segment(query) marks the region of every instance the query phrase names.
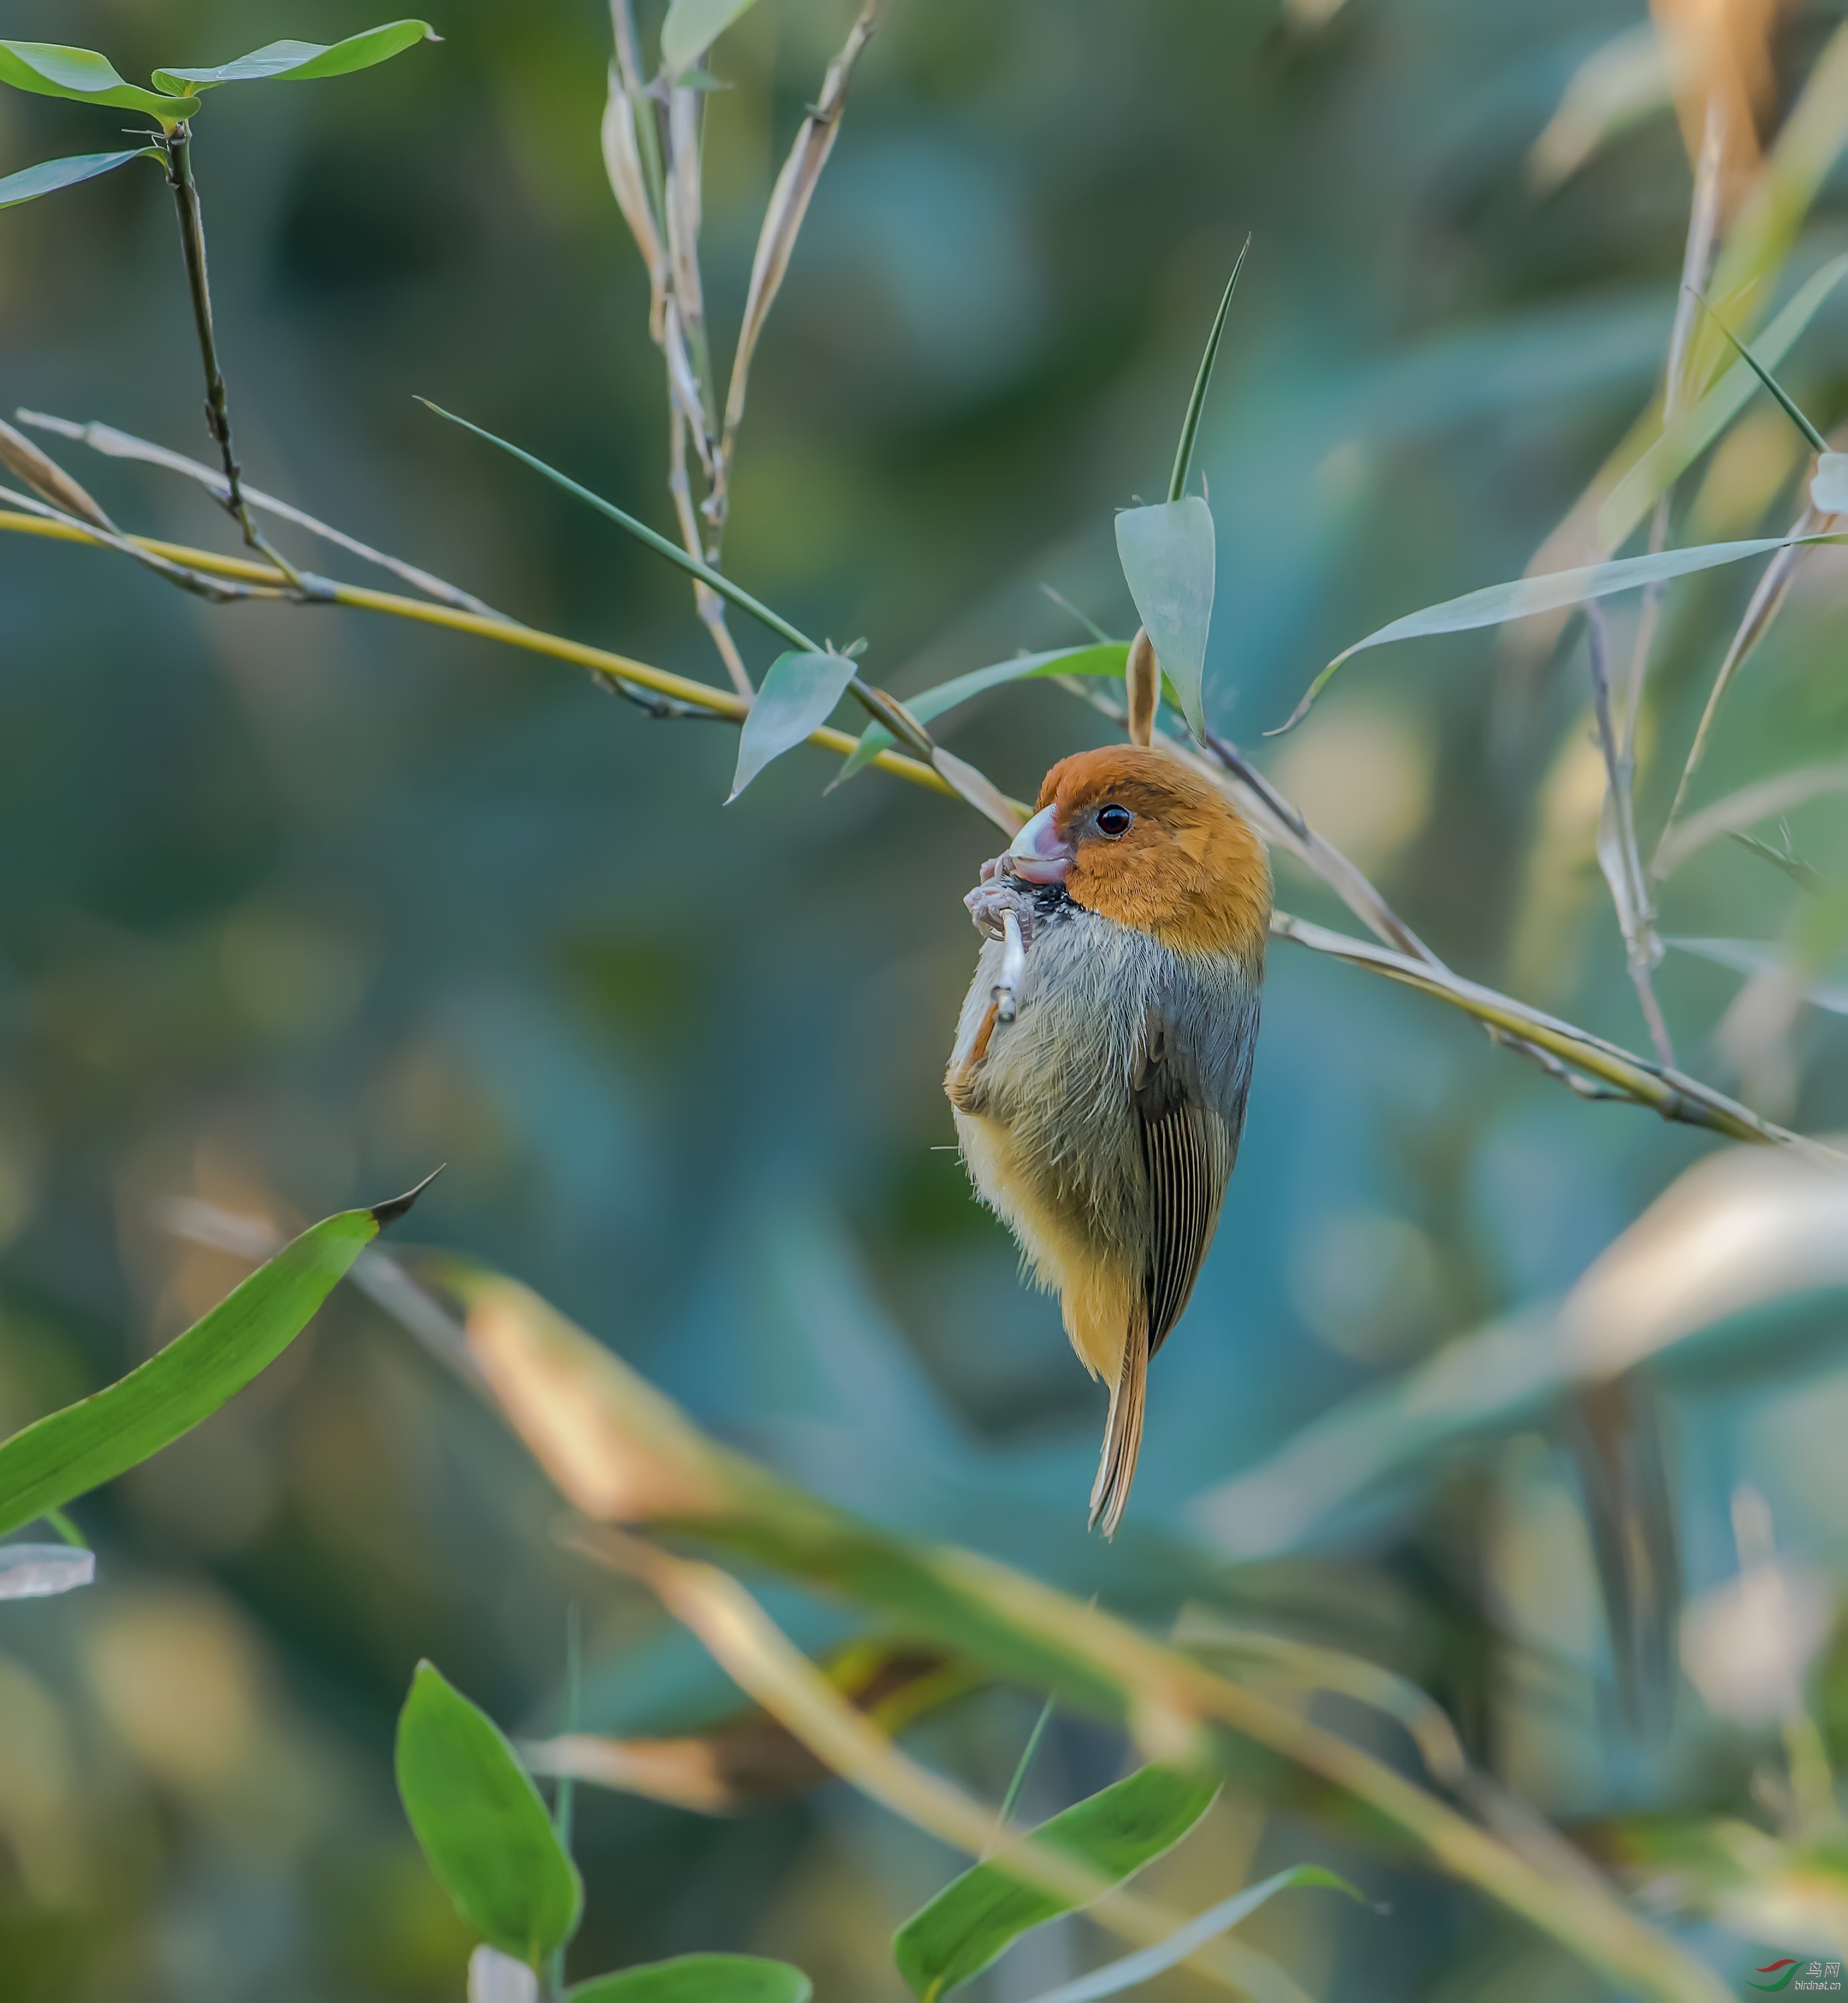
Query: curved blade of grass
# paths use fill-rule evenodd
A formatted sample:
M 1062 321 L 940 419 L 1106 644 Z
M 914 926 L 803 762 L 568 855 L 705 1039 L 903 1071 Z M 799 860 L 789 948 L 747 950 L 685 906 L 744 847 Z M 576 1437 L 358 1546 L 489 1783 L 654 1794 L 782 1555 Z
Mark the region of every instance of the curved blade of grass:
M 241 1283 L 219 1306 L 128 1375 L 87 1398 L 47 1416 L 0 1444 L 0 1534 L 18 1527 L 121 1474 L 171 1443 L 215 1410 L 289 1346 L 365 1246 L 415 1197 L 414 1192 L 390 1204 L 336 1215 L 305 1232 Z
M 701 1952 L 635 1967 L 576 1985 L 567 1992 L 567 2003 L 809 2003 L 813 1994 L 811 1981 L 800 1970 L 783 1962 L 746 1956 Z
M 1752 349 L 1732 331 L 1703 298 L 1701 303 L 1718 330 L 1784 411 L 1815 453 L 1820 455 L 1829 452 L 1828 442 Z
M 1023 679 L 1064 674 L 1121 676 L 1127 652 L 1127 644 L 1107 641 L 1032 654 L 968 672 L 905 701 L 906 709 L 921 722 L 927 723 L 987 691 Z M 896 740 L 883 724 L 870 724 L 829 789 L 868 765 L 881 750 L 894 747 Z
M 1714 441 L 1749 400 L 1755 379 L 1752 369 L 1741 361 L 1731 367 L 1693 407 L 1670 425 L 1616 484 L 1598 510 L 1597 527 L 1601 547 L 1618 548 L 1644 519 L 1658 498 Z M 1777 366 L 1841 279 L 1848 275 L 1848 255 L 1844 253 L 1821 267 L 1761 332 L 1754 344 L 1757 358 L 1767 369 Z
M 442 40 L 428 23 L 405 19 L 375 27 L 328 46 L 292 40 L 278 40 L 224 65 L 210 68 L 156 69 L 152 76 L 157 87 L 178 93 L 197 93 L 232 82 L 268 80 L 309 81 L 347 75 L 380 64 L 422 41 Z
M 1198 497 L 1188 497 L 1165 503 L 1122 511 L 1116 517 L 1116 539 L 1125 578 L 1163 672 L 1176 691 L 1182 711 L 1196 734 L 1204 732 L 1202 690 L 1204 659 L 1214 598 L 1215 551 L 1213 520 L 1207 502 Z
M 803 653 L 821 655 L 827 650 L 717 571 L 616 505 L 524 449 L 423 397 L 417 400 L 437 415 L 498 447 L 571 495 L 601 512 L 638 540 L 760 622 Z
M 1131 1954 L 1039 1996 L 1033 2003 L 1093 2003 L 1144 1984 L 1175 1966 L 1202 1945 L 1234 1928 L 1281 1891 L 1299 1887 L 1318 1886 L 1339 1890 L 1364 1903 L 1361 1893 L 1345 1879 L 1322 1867 L 1301 1865 L 1285 1869 L 1217 1904 L 1176 1931 L 1168 1942 Z
M 419 1663 L 398 1722 L 394 1758 L 397 1786 L 407 1816 L 431 1868 L 462 1917 L 493 1946 L 536 1969 L 575 1931 L 582 1911 L 582 1881 L 560 1842 L 540 1795 L 499 1728 L 427 1661 Z
M 1050 1890 L 1027 1884 L 1008 1872 L 1005 1851 L 960 1875 L 900 1928 L 893 1942 L 898 1970 L 922 2003 L 932 2003 L 985 1970 L 1018 1936 L 1072 1909 L 1070 1901 Z M 1085 1862 L 1110 1884 L 1120 1883 L 1178 1842 L 1196 1823 L 1219 1792 L 1217 1778 L 1155 1763 L 1067 1809 L 1033 1831 L 1035 1842 Z
M 833 652 L 787 652 L 778 656 L 763 679 L 743 723 L 732 787 L 726 803 L 735 801 L 755 777 L 770 763 L 806 739 L 825 722 L 845 693 L 856 672 L 853 660 Z
M 1404 639 L 1479 629 L 1598 600 L 1610 595 L 1765 555 L 1800 544 L 1843 541 L 1848 536 L 1829 534 L 1726 542 L 1665 551 L 1522 579 L 1477 590 L 1403 617 L 1341 652 L 1319 674 L 1285 723 L 1266 735 L 1281 735 L 1301 722 L 1328 682 L 1347 661 L 1361 651 Z
M 101 54 L 78 47 L 0 38 L 0 82 L 33 93 L 138 112 L 154 117 L 168 128 L 199 110 L 198 99 L 183 92 L 173 96 L 159 95 L 124 81 Z
M 103 175 L 134 159 L 160 157 L 155 148 L 141 148 L 125 151 L 70 156 L 42 163 L 0 178 L 0 208 L 16 205 Z
M 93 1582 L 96 1563 L 94 1552 L 65 1543 L 21 1543 L 0 1545 L 0 1600 L 57 1596 Z
M 663 67 L 669 75 L 676 77 L 695 67 L 713 43 L 753 4 L 753 0 L 672 0 L 661 31 L 661 50 Z
M 1252 241 L 1249 234 L 1240 250 L 1212 326 L 1183 419 L 1168 491 L 1169 502 L 1177 502 L 1183 497 L 1203 406 L 1232 297 Z

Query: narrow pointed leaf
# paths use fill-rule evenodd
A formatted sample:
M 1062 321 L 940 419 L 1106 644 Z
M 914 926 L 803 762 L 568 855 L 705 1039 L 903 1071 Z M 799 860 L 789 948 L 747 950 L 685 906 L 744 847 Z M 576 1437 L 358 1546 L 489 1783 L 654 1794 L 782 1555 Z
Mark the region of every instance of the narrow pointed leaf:
M 95 1553 L 64 1543 L 19 1543 L 0 1545 L 0 1600 L 56 1596 L 92 1583 L 96 1575 Z
M 577 1869 L 562 1847 L 536 1789 L 498 1727 L 426 1661 L 419 1664 L 399 1718 L 395 1747 L 395 1775 L 406 1812 L 431 1869 L 461 1917 L 494 1947 L 536 1968 L 575 1933 L 582 1910 L 582 1886 Z
M 1039 1996 L 1033 2003 L 1095 2003 L 1148 1982 L 1241 1922 L 1281 1891 L 1299 1887 L 1319 1887 L 1339 1890 L 1358 1900 L 1362 1896 L 1350 1883 L 1329 1870 L 1313 1865 L 1301 1865 L 1284 1870 L 1213 1907 L 1172 1933 L 1167 1940 L 1114 1962 Z
M 194 94 L 231 82 L 268 80 L 309 81 L 347 75 L 380 64 L 421 42 L 440 40 L 431 26 L 421 20 L 405 19 L 377 26 L 328 46 L 293 40 L 278 40 L 220 66 L 193 68 L 163 68 L 154 72 L 154 82 L 162 89 Z
M 1211 513 L 1203 498 L 1189 498 L 1120 512 L 1116 519 L 1116 540 L 1123 569 L 1142 624 L 1148 631 L 1164 673 L 1177 693 L 1183 714 L 1196 732 L 1204 729 L 1201 683 L 1214 589 L 1214 537 Z
M 900 1972 L 922 2003 L 933 2003 L 986 1968 L 1019 1935 L 1071 1910 L 1071 1903 L 1054 1893 L 1024 1884 L 1007 1872 L 1005 1851 L 959 1876 L 897 1931 L 893 1946 Z M 1034 1831 L 1036 1841 L 1078 1858 L 1113 1883 L 1120 1882 L 1179 1841 L 1203 1815 L 1217 1793 L 1217 1781 L 1193 1771 L 1153 1764 L 1056 1816 Z
M 662 28 L 661 46 L 663 67 L 670 76 L 679 78 L 681 73 L 693 68 L 718 37 L 753 5 L 753 0 L 672 0 Z
M 1848 512 L 1848 454 L 1825 451 L 1821 456 L 1810 489 L 1811 504 L 1819 513 L 1834 514 Z
M 1204 404 L 1235 287 L 1252 243 L 1249 235 L 1238 253 L 1214 322 L 1186 411 L 1171 475 L 1168 498 L 1172 503 L 1183 498 Z
M 50 1414 L 0 1443 L 0 1533 L 12 1529 L 115 1477 L 172 1442 L 215 1410 L 283 1351 L 305 1327 L 333 1287 L 393 1212 L 391 1206 L 340 1213 L 305 1232 L 250 1276 L 208 1315 L 126 1376 L 77 1403 Z
M 1820 454 L 1828 452 L 1827 441 L 1767 367 L 1709 307 L 1708 311 L 1721 334 L 1794 424 L 1813 450 Z
M 134 159 L 159 157 L 154 148 L 141 148 L 127 151 L 82 155 L 44 162 L 0 178 L 0 208 L 10 207 L 107 173 Z
M 806 738 L 826 720 L 854 676 L 854 661 L 836 653 L 791 652 L 781 655 L 767 673 L 743 723 L 732 788 L 727 801 L 735 800 L 767 764 Z
M 1127 644 L 1106 641 L 1099 645 L 1071 647 L 1029 655 L 966 673 L 905 701 L 905 708 L 924 724 L 990 690 L 1025 679 L 1061 675 L 1122 675 L 1127 651 Z M 879 752 L 893 748 L 896 740 L 883 724 L 869 724 L 833 784 L 837 785 L 870 764 Z
M 1479 629 L 1601 599 L 1615 593 L 1738 562 L 1799 544 L 1842 541 L 1842 536 L 1822 535 L 1734 541 L 1670 550 L 1511 581 L 1469 593 L 1396 620 L 1340 652 L 1321 671 L 1285 724 L 1267 735 L 1279 735 L 1300 722 L 1328 682 L 1347 660 L 1362 651 L 1400 640 Z
M 813 1987 L 803 1972 L 786 1963 L 746 1956 L 702 1952 L 634 1967 L 575 1985 L 567 1992 L 567 2003 L 809 2003 Z
M 72 46 L 14 40 L 0 40 L 0 82 L 30 93 L 142 113 L 169 126 L 198 110 L 197 99 L 183 92 L 166 96 L 126 82 L 101 54 Z

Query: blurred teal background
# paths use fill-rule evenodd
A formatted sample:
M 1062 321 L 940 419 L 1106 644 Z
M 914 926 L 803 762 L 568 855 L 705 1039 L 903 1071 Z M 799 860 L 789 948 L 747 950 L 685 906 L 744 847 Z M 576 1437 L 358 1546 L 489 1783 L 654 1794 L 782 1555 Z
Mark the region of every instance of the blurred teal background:
M 1710 1142 L 1634 1109 L 1588 1104 L 1490 1045 L 1462 1015 L 1287 945 L 1274 947 L 1249 1135 L 1224 1225 L 1186 1326 L 1163 1351 L 1130 1525 L 1114 1549 L 1087 1539 L 1100 1397 L 969 1197 L 938 1082 L 975 944 L 959 899 L 997 841 L 973 816 L 873 773 L 826 797 L 819 754 L 799 752 L 722 809 L 732 733 L 652 721 L 583 676 L 481 643 L 353 613 L 207 606 L 95 554 L 0 537 L 0 1431 L 117 1376 L 219 1298 L 243 1268 L 162 1229 L 180 1195 L 288 1223 L 378 1198 L 449 1164 L 414 1222 L 532 1283 L 725 1436 L 878 1519 L 959 1540 L 1165 1623 L 1185 1598 L 1258 1605 L 1420 1680 L 1486 1764 L 1552 1816 L 1751 1812 L 1753 1729 L 1682 1707 L 1666 1750 L 1640 1741 L 1616 1703 L 1579 1491 L 1557 1430 L 1524 1419 L 1318 1532 L 1314 1547 L 1228 1569 L 1185 1513 L 1293 1432 L 1490 1320 L 1573 1281 Z M 1116 634 L 1132 627 L 1111 510 L 1160 492 L 1200 344 L 1239 241 L 1256 245 L 1242 282 L 1197 460 L 1220 530 L 1207 708 L 1459 970 L 1637 1048 L 1645 1036 L 1592 847 L 1602 773 L 1588 732 L 1583 652 L 1493 633 L 1362 656 L 1299 735 L 1263 743 L 1340 645 L 1401 612 L 1518 572 L 1647 397 L 1673 310 L 1689 184 L 1665 110 L 1550 193 L 1528 166 L 1569 78 L 1601 43 L 1643 17 L 1609 0 L 891 0 L 753 375 L 728 568 L 810 631 L 869 639 L 869 672 L 899 692 L 1081 634 L 1049 583 Z M 725 1687 L 629 1592 L 553 1549 L 553 1501 L 516 1449 L 377 1313 L 342 1295 L 309 1337 L 205 1427 L 77 1512 L 102 1551 L 102 1584 L 65 1601 L 0 1607 L 0 1997 L 7 2003 L 459 1998 L 467 1941 L 412 1847 L 390 1785 L 392 1721 L 417 1659 L 428 1655 L 512 1729 L 555 1725 L 567 1605 L 583 1602 L 590 1647 L 589 1724 L 674 1728 L 725 1708 Z M 201 121 L 197 165 L 239 438 L 250 477 L 521 617 L 685 673 L 718 678 L 681 581 L 598 519 L 422 411 L 424 395 L 498 431 L 665 529 L 660 359 L 646 334 L 646 283 L 605 184 L 597 147 L 608 16 L 592 0 L 432 0 L 441 45 L 316 89 L 226 90 Z M 579 1810 L 589 1913 L 575 1972 L 695 1948 L 753 1948 L 800 1961 L 823 2001 L 898 1998 L 885 1941 L 950 1868 L 948 1856 L 840 1789 L 731 1823 L 593 1795 Z M 195 356 L 170 215 L 155 171 L 137 169 L 0 217 L 0 403 L 102 420 L 204 456 Z M 1396 1910 L 1280 1902 L 1251 1933 L 1319 1995 L 1570 1998 L 1603 1992 L 1472 1903 L 1245 1801 L 1169 1896 L 1222 1897 L 1246 1875 L 1333 1854 Z M 1848 1567 L 1838 1296 L 1730 1373 L 1664 1391 L 1673 1493 L 1692 1593 L 1737 1571 L 1731 1499 L 1748 1481 L 1826 1581 Z M 851 17 L 844 0 L 763 0 L 721 44 L 706 147 L 708 298 L 722 353 L 776 165 Z M 1811 559 L 1790 610 L 1741 682 L 1700 795 L 1841 753 L 1839 557 Z M 1659 977 L 1683 1063 L 1808 1131 L 1848 1119 L 1837 1015 L 1804 1008 L 1769 1043 L 1720 1033 L 1739 977 L 1672 952 Z M 278 36 L 332 40 L 371 16 L 348 0 L 13 0 L 7 32 L 106 48 L 126 75 Z M 1645 817 L 1658 819 L 1750 577 L 1730 570 L 1676 588 L 1658 654 Z M 1683 537 L 1775 533 L 1798 505 L 1783 420 L 1758 407 L 1685 487 Z M 1041 771 L 1109 727 L 1046 686 L 1005 692 L 946 733 L 999 782 L 1030 795 Z M 1677 936 L 1789 935 L 1802 893 L 1753 857 L 1707 851 L 1670 888 L 1665 928 Z M 65 461 L 117 516 L 151 533 L 229 546 L 196 492 L 75 449 Z M 1004 1788 L 1032 1705 L 994 1693 L 927 1729 L 927 1752 L 993 1797 Z M 0 100 L 0 169 L 114 144 L 119 114 Z M 1826 426 L 1848 397 L 1847 309 L 1825 309 L 1786 372 Z M 1118 1770 L 1120 1749 L 1061 1724 L 1025 1805 L 1036 1815 Z M 1078 1924 L 1035 1939 L 972 1994 L 1023 1998 L 1094 1949 Z M 1787 100 L 1840 9 L 1797 6 L 1777 44 Z M 1794 821 L 1804 855 L 1839 883 L 1848 832 L 1839 801 Z M 1832 184 L 1793 265 L 1843 247 L 1843 188 Z M 1280 900 L 1347 925 L 1327 893 L 1286 865 Z M 839 1614 L 774 1600 L 816 1646 L 847 1631 Z

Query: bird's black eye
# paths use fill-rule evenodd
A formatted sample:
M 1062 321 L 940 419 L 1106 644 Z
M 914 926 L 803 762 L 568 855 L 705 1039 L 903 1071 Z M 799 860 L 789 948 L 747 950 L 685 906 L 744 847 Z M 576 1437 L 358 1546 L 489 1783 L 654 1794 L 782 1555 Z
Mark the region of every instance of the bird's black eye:
M 1129 810 L 1119 804 L 1108 803 L 1099 809 L 1095 822 L 1101 834 L 1111 837 L 1121 837 L 1132 825 L 1134 816 Z

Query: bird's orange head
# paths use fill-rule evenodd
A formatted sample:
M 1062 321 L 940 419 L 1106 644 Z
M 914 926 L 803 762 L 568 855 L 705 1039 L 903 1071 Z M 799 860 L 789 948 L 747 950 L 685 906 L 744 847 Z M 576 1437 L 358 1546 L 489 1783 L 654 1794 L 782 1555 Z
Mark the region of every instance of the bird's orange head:
M 1102 915 L 1148 933 L 1176 952 L 1232 953 L 1251 959 L 1262 955 L 1270 912 L 1271 886 L 1267 858 L 1256 834 L 1218 787 L 1176 757 L 1161 750 L 1118 744 L 1067 757 L 1050 770 L 1040 788 L 1036 814 L 1017 835 L 1007 857 L 1010 870 L 1029 881 L 1061 883 L 1074 902 Z

